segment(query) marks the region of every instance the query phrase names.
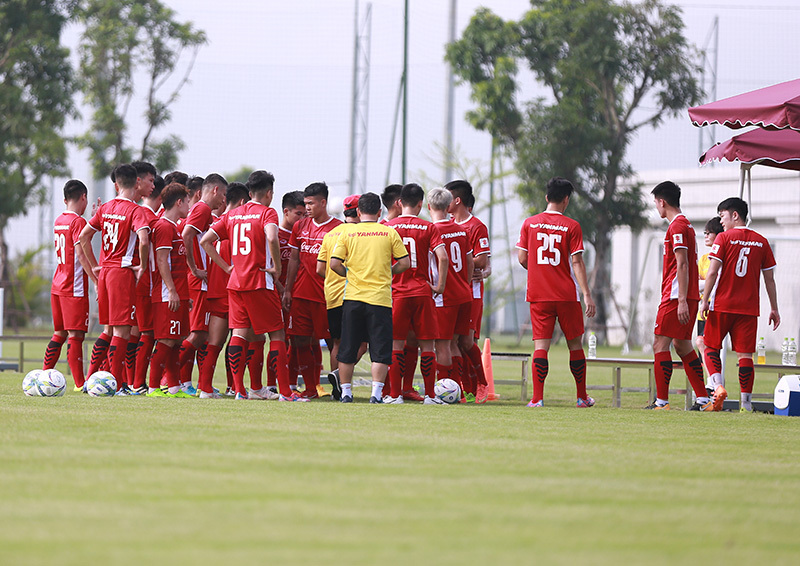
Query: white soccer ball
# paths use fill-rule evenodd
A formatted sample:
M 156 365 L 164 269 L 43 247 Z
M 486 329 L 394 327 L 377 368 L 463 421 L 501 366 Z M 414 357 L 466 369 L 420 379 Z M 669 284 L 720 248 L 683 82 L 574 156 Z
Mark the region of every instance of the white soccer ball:
M 99 371 L 92 374 L 86 381 L 85 386 L 87 394 L 94 397 L 109 397 L 115 395 L 117 387 L 117 382 L 115 377 L 110 373 L 106 371 Z
M 22 388 L 25 395 L 30 396 L 40 396 L 38 384 L 39 377 L 42 373 L 41 369 L 36 369 L 29 372 L 24 378 L 22 384 Z
M 66 388 L 66 381 L 64 375 L 59 371 L 55 369 L 48 369 L 42 371 L 38 379 L 38 383 L 39 395 L 45 397 L 54 397 L 63 396 Z
M 434 392 L 435 396 L 444 402 L 450 404 L 454 404 L 460 402 L 461 392 L 460 387 L 456 381 L 446 378 L 447 379 L 438 380 L 434 386 Z

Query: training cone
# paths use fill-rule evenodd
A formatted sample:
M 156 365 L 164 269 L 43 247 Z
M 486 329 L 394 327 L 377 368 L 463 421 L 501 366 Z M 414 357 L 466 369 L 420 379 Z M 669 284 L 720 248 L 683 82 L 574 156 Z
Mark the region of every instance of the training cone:
M 486 337 L 482 351 L 482 364 L 488 387 L 488 401 L 494 401 L 499 399 L 499 395 L 495 393 L 491 355 L 490 339 Z

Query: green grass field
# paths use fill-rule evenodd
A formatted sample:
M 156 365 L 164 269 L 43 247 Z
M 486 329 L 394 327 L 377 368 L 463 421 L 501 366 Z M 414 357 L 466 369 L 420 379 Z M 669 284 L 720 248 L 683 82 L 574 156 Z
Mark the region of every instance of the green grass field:
M 62 398 L 26 398 L 21 391 L 22 374 L 0 373 L 0 564 L 428 564 L 503 564 L 738 563 L 796 564 L 800 551 L 800 420 L 757 414 L 641 411 L 645 394 L 623 396 L 624 409 L 611 409 L 609 392 L 597 393 L 598 406 L 583 411 L 573 408 L 574 386 L 566 364 L 566 349 L 557 346 L 551 353 L 551 372 L 545 392 L 546 409 L 529 410 L 518 400 L 519 388 L 501 387 L 501 401 L 482 406 L 367 405 L 368 389 L 356 388 L 357 403 L 348 406 L 323 400 L 305 404 L 129 398 L 93 399 L 70 391 Z M 495 378 L 515 376 L 518 368 L 497 364 Z M 590 373 L 588 383 L 608 383 L 607 370 Z M 770 392 L 775 384 L 765 381 L 757 389 Z

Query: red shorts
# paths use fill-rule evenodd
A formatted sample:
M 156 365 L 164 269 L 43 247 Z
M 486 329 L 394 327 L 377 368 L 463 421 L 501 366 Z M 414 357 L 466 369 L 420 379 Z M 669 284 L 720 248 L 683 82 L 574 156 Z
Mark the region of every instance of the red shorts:
M 54 329 L 56 331 L 62 331 L 69 330 L 86 332 L 88 330 L 89 314 L 89 301 L 88 297 L 79 297 L 51 295 L 51 307 Z
M 437 332 L 436 340 L 447 340 L 451 339 L 456 335 L 467 335 L 470 331 L 470 320 L 472 304 L 473 303 L 469 302 L 458 305 L 450 306 L 435 307 Z
M 100 270 L 98 285 L 99 322 L 101 325 L 122 326 L 131 326 L 135 324 L 135 313 L 134 309 L 136 294 L 135 288 L 136 280 L 134 271 L 130 268 L 104 267 Z
M 168 303 L 164 302 L 153 303 L 154 336 L 156 340 L 163 339 L 179 339 L 185 337 L 189 332 L 189 300 L 182 300 L 177 311 L 173 311 L 169 310 Z
M 190 312 L 190 331 L 207 332 L 210 316 L 210 310 L 208 305 L 207 292 L 200 290 L 194 290 L 190 289 L 190 297 L 192 301 L 192 308 Z
M 324 339 L 330 338 L 328 325 L 327 310 L 326 304 L 299 298 L 292 299 L 288 325 L 288 334 L 294 336 L 309 336 Z
M 677 316 L 678 300 L 674 299 L 667 302 L 662 302 L 659 306 L 655 326 L 654 334 L 680 340 L 691 340 L 694 328 L 694 321 L 696 321 L 699 304 L 699 300 L 687 300 L 689 309 L 689 321 L 684 326 L 680 324 Z
M 226 296 L 217 298 L 207 298 L 207 303 L 210 314 L 215 317 L 228 319 L 229 303 L 227 295 Z
M 734 352 L 741 353 L 753 353 L 756 349 L 756 344 L 758 317 L 754 315 L 735 314 L 715 311 L 709 311 L 704 332 L 705 346 L 717 350 L 721 349 L 723 338 L 729 334 L 731 338 L 731 345 Z
M 530 303 L 530 312 L 533 340 L 552 340 L 556 319 L 567 341 L 580 337 L 584 332 L 583 312 L 580 301 L 543 301 Z
M 435 304 L 431 295 L 397 298 L 393 300 L 392 308 L 393 330 L 393 340 L 405 340 L 410 330 L 413 329 L 418 340 L 434 340 L 436 336 Z
M 474 330 L 474 339 L 478 340 L 480 333 L 482 320 L 483 308 L 483 298 L 473 298 L 471 313 L 471 329 Z
M 150 296 L 141 296 L 137 295 L 136 299 L 135 310 L 136 324 L 141 332 L 153 331 L 153 315 L 152 300 Z
M 256 335 L 283 330 L 283 320 L 281 302 L 276 290 L 259 289 L 250 291 L 241 291 L 229 290 L 229 327 L 233 329 L 241 329 L 252 328 Z

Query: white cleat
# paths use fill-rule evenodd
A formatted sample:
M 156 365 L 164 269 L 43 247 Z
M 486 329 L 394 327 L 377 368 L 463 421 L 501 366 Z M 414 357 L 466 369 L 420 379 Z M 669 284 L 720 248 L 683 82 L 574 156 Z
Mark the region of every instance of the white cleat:
M 426 396 L 422 404 L 425 405 L 446 405 L 446 403 L 440 399 L 436 397 L 430 397 Z
M 399 395 L 399 396 L 395 398 L 388 395 L 383 398 L 383 403 L 386 404 L 403 404 L 404 402 L 402 395 Z
M 223 398 L 221 397 L 223 396 L 216 392 L 206 393 L 205 391 L 199 390 L 198 398 L 203 399 L 218 399 Z
M 279 397 L 279 395 L 272 391 L 267 387 L 263 387 L 258 390 L 249 390 L 249 398 L 257 400 L 277 400 Z

